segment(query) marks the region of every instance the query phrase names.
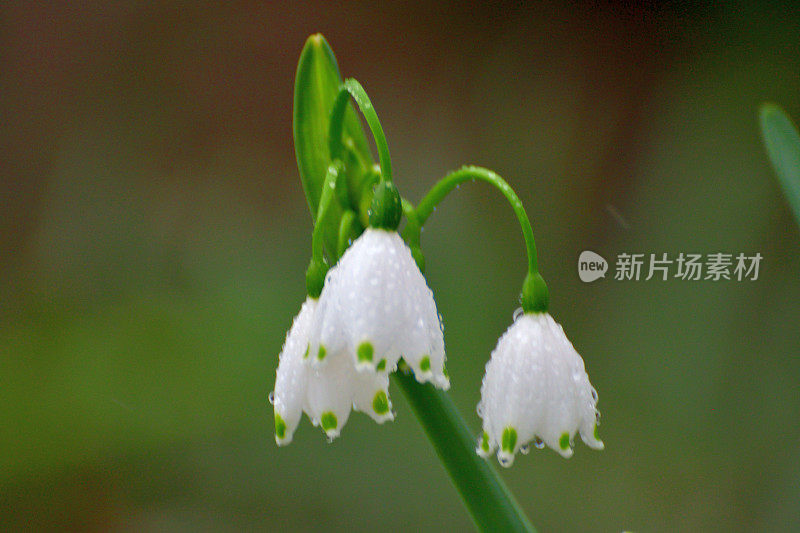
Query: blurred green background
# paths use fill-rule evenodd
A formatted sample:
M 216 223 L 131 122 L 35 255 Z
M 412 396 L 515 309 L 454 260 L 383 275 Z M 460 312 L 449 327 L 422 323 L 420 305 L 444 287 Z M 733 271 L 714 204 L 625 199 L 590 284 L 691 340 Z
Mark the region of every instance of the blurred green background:
M 326 2 L 190 7 L 91 3 L 2 5 L 0 19 L 0 527 L 88 530 L 465 530 L 469 517 L 399 390 L 392 390 L 398 420 L 380 427 L 356 414 L 333 445 L 304 419 L 290 447 L 276 448 L 268 399 L 283 338 L 302 301 L 312 227 L 295 166 L 291 127 L 294 68 L 306 36 L 321 31 L 335 49 L 343 75 L 358 77 L 370 94 L 388 135 L 398 187 L 415 202 L 441 176 L 465 162 L 487 166 L 504 176 L 519 193 L 534 223 L 542 271 L 551 288 L 552 310 L 583 357 L 599 396 L 605 451 L 597 453 L 580 444 L 568 462 L 549 450 L 532 453 L 501 474 L 542 531 L 787 531 L 800 529 L 800 337 L 800 234 L 767 161 L 757 128 L 757 105 L 774 100 L 800 118 L 800 15 L 791 3 L 766 9 L 749 4 L 713 8 L 674 2 L 667 8 L 561 3 L 546 6 L 407 3 L 401 6 L 337 7 Z M 525 267 L 524 247 L 514 216 L 493 190 L 480 184 L 463 187 L 442 204 L 423 235 L 428 278 L 444 318 L 453 398 L 477 435 L 476 405 L 485 361 L 512 317 Z M 587 248 L 613 261 L 618 253 L 760 252 L 764 257 L 758 281 L 579 281 L 576 257 Z

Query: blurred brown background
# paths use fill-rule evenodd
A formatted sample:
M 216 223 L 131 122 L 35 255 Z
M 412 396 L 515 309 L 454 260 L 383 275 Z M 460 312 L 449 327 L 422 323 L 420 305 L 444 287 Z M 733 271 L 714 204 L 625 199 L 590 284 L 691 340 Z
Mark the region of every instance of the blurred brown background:
M 464 530 L 469 518 L 399 391 L 393 390 L 398 421 L 379 427 L 357 414 L 332 446 L 304 419 L 290 448 L 274 446 L 271 410 L 266 400 L 285 333 L 303 298 L 311 226 L 294 159 L 291 124 L 294 68 L 309 34 L 322 31 L 336 52 L 343 75 L 359 78 L 378 110 L 391 147 L 396 182 L 405 196 L 417 201 L 436 179 L 465 162 L 494 168 L 517 190 L 533 220 L 543 273 L 551 288 L 552 310 L 582 355 L 599 394 L 605 452 L 596 453 L 581 445 L 568 462 L 549 451 L 533 453 L 502 473 L 535 524 L 543 531 L 797 530 L 800 526 L 798 278 L 800 235 L 764 155 L 756 123 L 757 104 L 772 99 L 800 118 L 800 15 L 794 5 L 707 7 L 697 3 L 672 3 L 665 7 L 566 2 L 533 7 L 523 3 L 417 3 L 338 6 L 325 2 L 214 5 L 8 3 L 0 7 L 0 500 L 0 525 L 17 528 L 95 530 Z M 524 247 L 513 215 L 494 192 L 480 184 L 459 189 L 433 216 L 423 238 L 428 279 L 445 320 L 453 398 L 477 434 L 476 405 L 484 363 L 510 321 L 525 268 Z M 618 281 L 579 282 L 576 259 L 587 248 L 612 261 L 620 253 L 762 253 L 758 282 Z

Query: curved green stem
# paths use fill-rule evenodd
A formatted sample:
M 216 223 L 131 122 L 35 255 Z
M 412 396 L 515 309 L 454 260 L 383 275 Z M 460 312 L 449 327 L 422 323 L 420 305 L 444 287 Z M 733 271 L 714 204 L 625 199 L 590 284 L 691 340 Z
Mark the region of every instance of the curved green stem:
M 392 182 L 391 162 L 388 147 L 382 127 L 376 113 L 366 92 L 357 80 L 351 78 L 345 80 L 340 87 L 331 112 L 328 141 L 331 159 L 339 158 L 343 148 L 342 135 L 344 116 L 350 96 L 355 101 L 365 118 L 374 138 L 378 152 L 381 169 L 382 180 Z
M 476 442 L 449 396 L 431 385 L 418 383 L 412 373 L 400 369 L 391 376 L 399 384 L 438 455 L 476 524 L 481 531 L 492 532 L 531 532 L 535 530 L 502 479 L 489 462 L 479 457 L 475 451 Z
M 536 247 L 530 222 L 521 201 L 513 190 L 504 179 L 494 172 L 486 168 L 474 166 L 465 166 L 460 169 L 449 174 L 437 182 L 434 186 L 418 205 L 416 209 L 416 215 L 421 227 L 424 224 L 435 208 L 448 194 L 461 183 L 478 180 L 488 183 L 500 191 L 509 202 L 519 221 L 526 244 L 528 259 L 528 272 L 535 275 L 538 271 Z

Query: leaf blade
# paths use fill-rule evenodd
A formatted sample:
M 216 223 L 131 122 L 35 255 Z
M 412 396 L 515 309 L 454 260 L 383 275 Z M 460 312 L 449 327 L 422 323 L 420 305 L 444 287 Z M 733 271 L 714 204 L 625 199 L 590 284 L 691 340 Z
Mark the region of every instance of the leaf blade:
M 800 227 L 800 134 L 786 113 L 777 105 L 770 103 L 766 103 L 761 106 L 759 113 L 761 131 L 768 155 L 777 175 L 784 194 L 793 211 L 796 221 Z
M 308 37 L 301 54 L 296 73 L 294 94 L 293 131 L 296 158 L 302 184 L 313 218 L 316 217 L 322 185 L 330 157 L 328 146 L 329 115 L 342 81 L 334 53 L 321 33 Z M 352 141 L 351 145 L 363 161 L 372 162 L 372 156 L 362 126 L 350 104 L 344 120 L 344 137 Z M 352 197 L 360 195 L 360 187 L 364 171 L 350 164 L 347 171 L 347 181 Z M 338 223 L 339 215 L 331 218 Z

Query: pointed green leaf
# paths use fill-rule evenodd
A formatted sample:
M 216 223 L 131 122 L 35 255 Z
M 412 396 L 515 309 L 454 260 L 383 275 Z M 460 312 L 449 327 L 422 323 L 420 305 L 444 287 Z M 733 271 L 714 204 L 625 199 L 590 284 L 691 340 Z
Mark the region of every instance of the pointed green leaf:
M 762 133 L 768 154 L 772 164 L 778 176 L 784 194 L 793 210 L 796 221 L 800 226 L 800 135 L 791 120 L 781 108 L 774 104 L 768 104 L 761 105 L 760 114 L 760 121 Z
M 328 136 L 330 112 L 342 81 L 334 54 L 322 34 L 315 34 L 308 38 L 301 54 L 296 74 L 294 98 L 293 131 L 296 156 L 303 188 L 313 217 L 316 217 L 322 186 L 329 161 Z M 349 189 L 347 197 L 356 203 L 361 194 L 361 183 L 368 167 L 372 166 L 372 156 L 360 121 L 350 105 L 344 120 L 344 142 L 356 153 L 346 155 L 346 181 Z M 328 250 L 336 251 L 336 237 L 341 210 L 337 205 L 333 207 L 323 223 L 327 225 L 325 242 Z

